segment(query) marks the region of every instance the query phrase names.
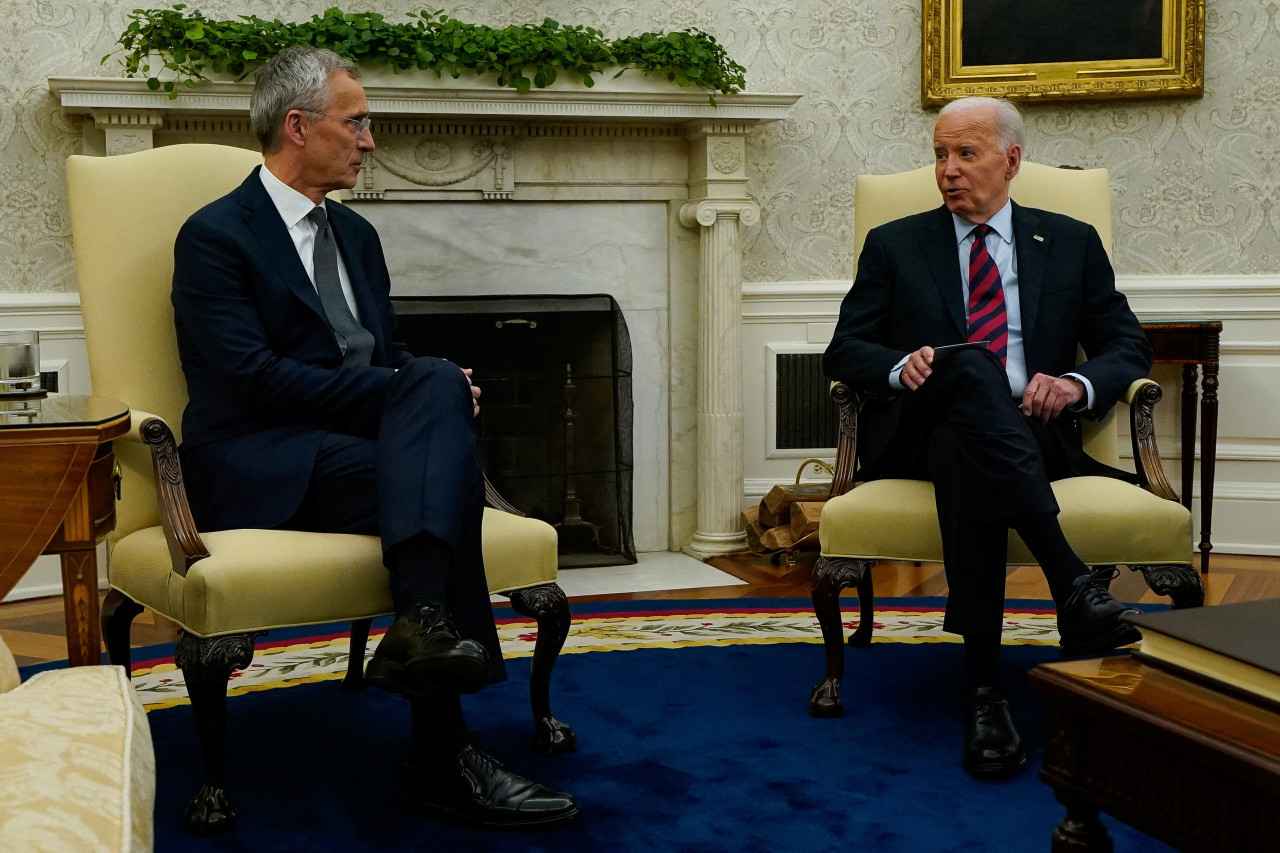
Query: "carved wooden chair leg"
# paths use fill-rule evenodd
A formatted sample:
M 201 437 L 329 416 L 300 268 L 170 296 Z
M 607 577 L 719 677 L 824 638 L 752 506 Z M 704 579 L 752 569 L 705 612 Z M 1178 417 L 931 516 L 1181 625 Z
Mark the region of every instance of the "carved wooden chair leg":
M 857 584 L 857 591 L 859 603 L 859 623 L 857 627 L 848 639 L 848 644 L 852 647 L 865 647 L 871 644 L 874 624 L 874 598 L 871 568 L 872 564 L 868 564 L 860 580 Z
M 116 589 L 111 589 L 105 598 L 101 610 L 101 620 L 102 632 L 110 664 L 124 667 L 127 673 L 131 673 L 131 648 L 130 639 L 132 620 L 145 609 Z
M 1158 595 L 1170 596 L 1173 609 L 1193 608 L 1203 606 L 1205 598 L 1205 592 L 1202 579 L 1198 571 L 1192 566 L 1173 564 L 1154 564 L 1152 565 L 1136 565 L 1131 568 L 1142 573 L 1150 589 Z
M 182 631 L 175 649 L 175 662 L 183 673 L 198 731 L 203 763 L 203 787 L 188 805 L 185 821 L 188 830 L 196 835 L 207 836 L 229 831 L 235 826 L 235 814 L 225 794 L 226 772 L 226 747 L 227 683 L 232 671 L 242 669 L 252 662 L 255 637 L 262 632 L 207 638 L 199 638 Z
M 530 696 L 535 725 L 534 746 L 547 754 L 565 753 L 576 748 L 576 736 L 571 727 L 556 718 L 551 712 L 549 700 L 551 672 L 569 631 L 572 616 L 566 596 L 556 582 L 507 592 L 513 608 L 517 613 L 535 618 L 538 626 L 538 634 L 531 666 L 530 683 Z
M 811 579 L 811 594 L 814 610 L 822 630 L 826 660 L 826 673 L 824 679 L 810 691 L 810 715 L 817 717 L 838 717 L 844 712 L 839 690 L 844 658 L 844 644 L 843 627 L 839 603 L 841 590 L 848 586 L 858 586 L 861 595 L 870 585 L 863 586 L 864 577 L 868 578 L 871 561 L 823 557 L 815 563 Z M 869 599 L 861 602 L 862 620 L 857 630 L 870 632 Z
M 373 619 L 361 619 L 351 622 L 350 635 L 349 658 L 347 671 L 340 685 L 342 691 L 355 692 L 365 689 L 364 674 L 364 658 L 369 634 Z

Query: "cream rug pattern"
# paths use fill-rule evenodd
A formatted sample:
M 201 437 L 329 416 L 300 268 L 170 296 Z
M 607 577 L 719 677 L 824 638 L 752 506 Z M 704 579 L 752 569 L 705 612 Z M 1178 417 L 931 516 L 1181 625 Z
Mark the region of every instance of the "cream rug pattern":
M 720 646 L 775 643 L 822 643 L 820 627 L 810 608 L 719 607 L 703 611 L 680 609 L 591 614 L 575 618 L 561 654 L 698 646 Z M 270 637 L 259 639 L 251 666 L 232 674 L 229 695 L 343 678 L 349 661 L 349 641 L 346 634 L 328 634 L 296 640 L 270 642 Z M 877 609 L 873 641 L 910 643 L 959 642 L 959 637 L 942 632 L 943 611 L 937 608 Z M 147 711 L 188 703 L 183 675 L 170 659 L 135 662 L 132 683 Z M 1004 644 L 1057 644 L 1056 618 L 1052 611 L 1005 611 Z M 531 657 L 538 631 L 531 619 L 499 619 L 498 630 L 505 658 Z M 856 607 L 846 604 L 846 630 L 856 627 Z M 384 631 L 371 632 L 365 656 L 373 652 Z

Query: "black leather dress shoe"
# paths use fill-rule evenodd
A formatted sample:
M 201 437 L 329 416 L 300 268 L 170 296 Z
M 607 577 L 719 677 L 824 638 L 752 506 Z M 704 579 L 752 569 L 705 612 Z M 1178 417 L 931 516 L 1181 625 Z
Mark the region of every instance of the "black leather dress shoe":
M 969 774 L 979 778 L 992 779 L 1004 777 L 1022 770 L 1027 764 L 1027 759 L 1009 712 L 1008 703 L 999 689 L 981 686 L 965 698 L 965 742 L 963 767 Z
M 412 698 L 429 698 L 440 690 L 459 693 L 476 692 L 489 682 L 488 653 L 477 641 L 462 638 L 446 612 L 438 605 L 421 605 L 398 617 L 380 641 L 366 669 L 366 681 L 370 685 Z
M 1057 619 L 1062 656 L 1079 655 L 1104 652 L 1138 641 L 1142 636 L 1136 626 L 1120 620 L 1123 614 L 1137 612 L 1115 599 L 1108 591 L 1107 584 L 1119 570 L 1109 567 L 1076 577 L 1072 594 L 1059 610 Z
M 580 814 L 580 807 L 572 795 L 551 790 L 517 774 L 483 751 L 469 744 L 453 760 L 436 764 L 403 764 L 400 771 L 399 794 L 405 805 L 411 808 L 485 827 L 516 829 L 552 828 L 571 821 Z

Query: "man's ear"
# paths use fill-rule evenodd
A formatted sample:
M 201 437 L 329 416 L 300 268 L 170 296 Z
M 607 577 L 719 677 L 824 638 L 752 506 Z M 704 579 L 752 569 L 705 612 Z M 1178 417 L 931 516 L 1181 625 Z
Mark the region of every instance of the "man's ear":
M 1017 174 L 1020 169 L 1022 156 L 1021 147 L 1015 143 L 1009 147 L 1006 153 L 1006 180 L 1011 181 Z
M 294 145 L 300 147 L 304 146 L 310 123 L 301 110 L 292 110 L 287 113 L 282 126 L 282 138 Z

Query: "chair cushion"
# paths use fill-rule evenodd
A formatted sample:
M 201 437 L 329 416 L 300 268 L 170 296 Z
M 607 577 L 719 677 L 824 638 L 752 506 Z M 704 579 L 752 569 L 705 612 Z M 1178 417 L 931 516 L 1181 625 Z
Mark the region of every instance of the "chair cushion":
M 378 536 L 253 529 L 228 530 L 201 534 L 210 556 L 195 563 L 185 578 L 172 572 L 167 544 L 160 526 L 138 530 L 120 541 L 110 555 L 109 584 L 133 600 L 165 616 L 199 637 L 372 617 L 392 612 L 392 604 Z M 490 591 L 499 592 L 555 581 L 557 574 L 557 538 L 555 530 L 544 522 L 486 508 L 482 528 L 482 544 Z
M 1061 510 L 1059 519 L 1066 537 L 1083 561 L 1089 565 L 1174 563 L 1190 565 L 1192 558 L 1192 520 L 1189 511 L 1178 503 L 1160 498 L 1137 486 L 1107 477 L 1074 477 L 1051 484 Z M 942 544 L 931 482 L 912 480 L 880 480 L 865 483 L 826 503 L 821 517 L 820 536 L 823 556 L 942 562 Z M 1012 565 L 1032 565 L 1036 562 L 1018 536 L 1010 531 L 1008 563 Z
M 123 669 L 111 665 L 44 671 L 0 698 L 0 849 L 36 853 L 77 850 L 110 851 L 148 851 L 152 850 L 155 783 L 154 753 L 146 717 Z

